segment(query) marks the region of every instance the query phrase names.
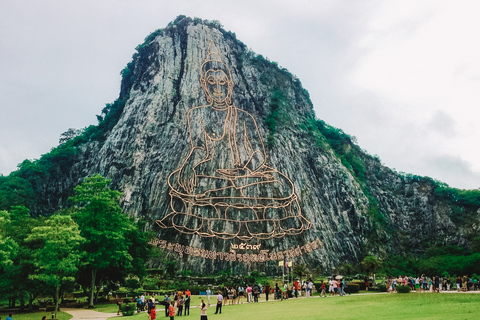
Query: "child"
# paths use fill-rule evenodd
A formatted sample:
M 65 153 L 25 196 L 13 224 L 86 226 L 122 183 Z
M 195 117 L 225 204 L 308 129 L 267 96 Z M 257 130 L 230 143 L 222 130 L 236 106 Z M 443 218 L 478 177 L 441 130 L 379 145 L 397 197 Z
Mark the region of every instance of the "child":
M 324 282 L 322 280 L 321 287 L 321 295 L 319 296 L 324 297 L 326 297 L 326 293 L 325 289 L 326 287 Z
M 174 320 L 175 312 L 174 303 L 176 302 L 172 301 L 170 303 L 169 312 L 170 320 Z
M 151 320 L 156 320 L 156 309 L 155 305 L 154 305 L 150 312 L 150 316 Z
M 118 298 L 120 299 L 117 301 L 117 303 L 118 308 L 117 315 L 120 315 L 121 307 L 123 303 L 123 302 L 122 298 Z

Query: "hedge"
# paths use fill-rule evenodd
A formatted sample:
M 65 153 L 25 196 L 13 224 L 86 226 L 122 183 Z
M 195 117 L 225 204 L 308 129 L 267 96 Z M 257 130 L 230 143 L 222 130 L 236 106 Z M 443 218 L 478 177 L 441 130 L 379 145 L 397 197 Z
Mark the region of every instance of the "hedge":
M 133 316 L 134 313 L 136 309 L 136 303 L 131 302 L 129 303 L 123 303 L 120 308 L 121 311 L 123 316 Z
M 377 291 L 382 292 L 386 292 L 388 291 L 386 285 L 382 284 L 378 284 L 377 287 Z
M 358 285 L 359 286 L 359 290 L 366 290 L 366 286 L 364 281 L 355 281 L 351 283 Z
M 349 293 L 358 293 L 360 289 L 360 286 L 358 284 L 354 283 L 347 283 L 347 285 L 346 292 Z
M 400 285 L 396 287 L 396 291 L 399 293 L 410 293 L 411 289 L 411 287 L 407 285 Z

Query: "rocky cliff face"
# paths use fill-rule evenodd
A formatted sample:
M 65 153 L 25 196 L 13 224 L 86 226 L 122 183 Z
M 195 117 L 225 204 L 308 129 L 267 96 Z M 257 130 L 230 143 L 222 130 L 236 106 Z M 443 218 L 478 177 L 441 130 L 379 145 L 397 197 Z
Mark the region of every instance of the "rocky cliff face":
M 434 201 L 432 184 L 406 178 L 382 166 L 379 161 L 363 153 L 357 153 L 365 168 L 362 178 L 344 163 L 321 132 L 314 127 L 315 115 L 307 92 L 302 88 L 298 79 L 276 65 L 251 52 L 230 33 L 211 23 L 184 18 L 153 34 L 139 49 L 133 60 L 124 71 L 120 99 L 124 102 L 117 111 L 118 115 L 105 132 L 103 139 L 92 139 L 77 146 L 73 164 L 64 170 L 59 178 L 51 178 L 37 191 L 39 200 L 36 207 L 37 212 L 50 212 L 64 205 L 74 186 L 87 176 L 98 172 L 112 180 L 112 186 L 123 193 L 122 207 L 128 215 L 143 217 L 157 234 L 161 245 L 175 244 L 169 248 L 182 262 L 186 269 L 210 271 L 232 266 L 239 269 L 246 268 L 248 264 L 237 262 L 245 257 L 223 255 L 234 247 L 238 254 L 249 253 L 240 249 L 240 245 L 260 245 L 254 253 L 265 250 L 262 257 L 256 256 L 258 269 L 274 269 L 277 262 L 262 262 L 269 254 L 297 248 L 295 263 L 306 263 L 312 267 L 330 268 L 341 263 L 358 261 L 366 247 L 374 248 L 374 241 L 385 241 L 395 249 L 411 246 L 420 248 L 423 240 L 435 234 L 435 238 L 449 237 L 456 227 L 450 220 L 448 207 Z M 224 63 L 230 68 L 233 84 L 232 105 L 247 112 L 257 121 L 259 133 L 265 145 L 268 164 L 292 180 L 303 217 L 312 223 L 311 227 L 297 235 L 266 239 L 223 239 L 183 233 L 173 228 L 161 228 L 155 223 L 172 211 L 170 189 L 167 182 L 170 174 L 181 167 L 191 151 L 187 114 L 192 107 L 209 105 L 200 83 L 201 66 L 206 58 L 210 41 L 214 41 Z M 399 236 L 399 230 L 408 236 L 403 243 Z M 463 238 L 455 236 L 454 242 L 461 243 Z M 114 111 L 106 110 L 105 120 Z M 349 141 L 345 146 L 357 147 Z

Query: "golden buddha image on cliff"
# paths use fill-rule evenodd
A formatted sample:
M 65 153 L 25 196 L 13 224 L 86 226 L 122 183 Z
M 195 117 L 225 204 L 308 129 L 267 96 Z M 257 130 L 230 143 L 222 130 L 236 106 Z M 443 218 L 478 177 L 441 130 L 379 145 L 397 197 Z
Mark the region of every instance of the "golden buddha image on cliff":
M 252 115 L 232 105 L 233 82 L 230 70 L 223 62 L 215 45 L 212 40 L 208 49 L 207 56 L 201 67 L 200 83 L 205 93 L 208 104 L 191 108 L 188 112 L 187 118 L 191 149 L 189 154 L 180 168 L 171 173 L 168 179 L 171 199 L 170 206 L 172 211 L 156 223 L 163 228 L 174 228 L 182 233 L 197 234 L 203 237 L 215 237 L 225 239 L 237 238 L 241 240 L 279 238 L 288 235 L 296 235 L 311 227 L 311 223 L 302 216 L 300 205 L 291 180 L 281 172 L 267 165 L 267 157 L 257 124 Z

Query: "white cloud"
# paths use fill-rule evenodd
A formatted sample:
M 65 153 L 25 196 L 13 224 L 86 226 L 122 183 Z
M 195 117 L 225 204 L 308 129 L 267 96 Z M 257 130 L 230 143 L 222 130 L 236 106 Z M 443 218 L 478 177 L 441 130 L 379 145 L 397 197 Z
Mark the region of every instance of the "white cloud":
M 24 0 L 5 0 L 0 3 L 0 151 L 0 172 L 7 174 L 26 158 L 37 158 L 57 144 L 59 135 L 70 127 L 79 128 L 95 123 L 95 117 L 107 102 L 111 102 L 118 96 L 120 80 L 119 72 L 130 59 L 135 47 L 151 32 L 164 26 L 180 14 L 212 20 L 219 20 L 241 40 L 255 51 L 278 62 L 300 78 L 311 95 L 318 117 L 358 138 L 360 146 L 381 157 L 386 164 L 399 170 L 432 177 L 458 187 L 473 186 L 480 171 L 478 140 L 480 133 L 479 119 L 480 45 L 477 34 L 480 29 L 480 1 L 441 2 L 437 1 L 276 1 L 272 0 L 224 1 L 208 0 L 204 1 L 128 0 L 80 1 L 42 0 L 33 2 Z M 437 159 L 456 159 L 466 171 L 455 170 Z M 471 171 L 472 183 L 461 178 Z

